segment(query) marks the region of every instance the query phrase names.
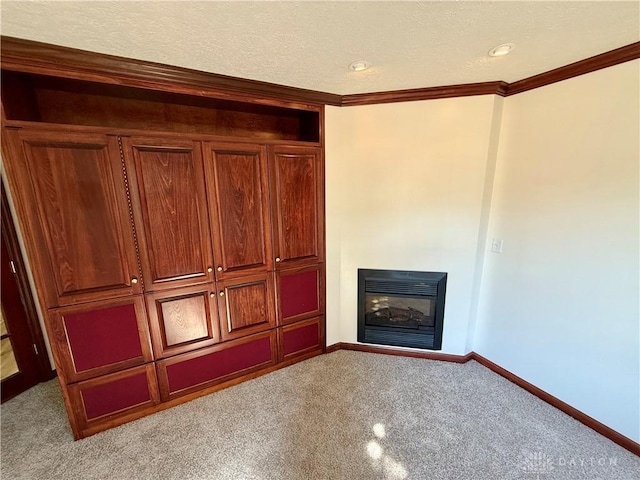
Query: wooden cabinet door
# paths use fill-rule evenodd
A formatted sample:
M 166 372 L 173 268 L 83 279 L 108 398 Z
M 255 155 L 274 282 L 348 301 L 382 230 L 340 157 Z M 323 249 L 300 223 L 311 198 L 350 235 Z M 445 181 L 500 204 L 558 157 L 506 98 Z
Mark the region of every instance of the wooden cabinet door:
M 263 146 L 252 144 L 204 143 L 205 158 L 209 190 L 209 201 L 213 227 L 216 264 L 216 274 L 219 279 L 239 274 L 243 275 L 270 270 L 272 262 L 267 185 L 266 150 Z
M 279 361 L 286 361 L 292 358 L 316 354 L 325 350 L 324 317 L 318 317 L 312 319 L 306 320 L 282 327 L 278 328 L 279 357 Z
M 270 168 L 272 216 L 274 236 L 274 254 L 277 268 L 285 268 L 295 263 L 316 263 L 322 260 L 324 247 L 324 199 L 322 158 L 320 149 L 304 147 L 283 147 L 277 146 L 270 149 Z
M 155 358 L 166 357 L 217 343 L 220 339 L 216 304 L 216 294 L 212 285 L 200 285 L 173 290 L 152 293 L 145 295 L 149 313 L 152 341 Z
M 273 278 L 271 273 L 265 273 L 242 278 L 218 282 L 218 307 L 220 315 L 221 333 L 222 340 L 227 340 L 247 335 L 272 328 L 276 326 L 274 306 L 274 297 Z
M 148 323 L 143 298 L 139 296 L 106 300 L 65 307 L 49 311 L 47 319 L 47 327 L 60 378 L 65 382 L 71 383 L 114 372 L 151 361 L 152 357 Z
M 79 439 L 135 419 L 148 414 L 148 410 L 160 402 L 156 370 L 153 364 L 148 364 L 77 383 L 68 386 L 68 394 L 70 406 L 70 418 L 75 440 Z
M 140 251 L 146 290 L 151 291 L 207 282 L 213 279 L 213 264 L 203 167 L 200 142 L 161 138 L 132 137 L 123 139 L 123 146 L 131 179 L 133 204 L 141 247 Z
M 134 240 L 128 204 L 126 184 L 117 139 L 107 135 L 40 131 L 19 132 L 8 161 L 16 171 L 14 189 L 19 202 L 27 207 L 29 230 L 25 234 L 35 236 L 37 263 L 35 271 L 45 278 L 43 282 L 47 305 L 52 307 L 137 293 L 141 291 Z
M 278 325 L 290 324 L 308 318 L 324 314 L 324 263 L 310 266 L 276 271 L 276 278 Z

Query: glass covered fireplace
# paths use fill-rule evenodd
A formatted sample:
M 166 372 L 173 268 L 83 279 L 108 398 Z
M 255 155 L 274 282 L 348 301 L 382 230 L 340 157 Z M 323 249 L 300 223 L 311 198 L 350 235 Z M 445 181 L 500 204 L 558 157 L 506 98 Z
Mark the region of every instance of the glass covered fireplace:
M 441 349 L 447 273 L 438 272 L 426 272 L 358 269 L 358 342 L 410 347 L 437 350 Z

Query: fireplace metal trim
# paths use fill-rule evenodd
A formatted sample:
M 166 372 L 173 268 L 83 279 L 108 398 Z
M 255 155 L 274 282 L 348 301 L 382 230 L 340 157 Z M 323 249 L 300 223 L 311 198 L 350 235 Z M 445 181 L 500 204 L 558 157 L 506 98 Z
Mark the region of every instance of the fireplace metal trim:
M 445 272 L 431 272 L 365 269 L 358 269 L 358 341 L 364 343 L 399 346 L 433 350 L 441 350 L 447 275 Z M 434 329 L 429 331 L 390 326 L 366 325 L 365 297 L 367 293 L 372 293 L 396 295 L 412 298 L 422 298 L 435 300 L 434 323 Z

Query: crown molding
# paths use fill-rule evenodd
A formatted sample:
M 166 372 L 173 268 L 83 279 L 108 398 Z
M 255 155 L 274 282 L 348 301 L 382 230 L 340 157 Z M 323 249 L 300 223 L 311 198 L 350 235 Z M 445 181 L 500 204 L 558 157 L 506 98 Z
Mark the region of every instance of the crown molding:
M 640 41 L 632 44 L 555 69 L 511 83 L 499 81 L 404 90 L 343 95 L 341 106 L 369 105 L 386 103 L 424 100 L 492 94 L 506 97 L 589 73 L 640 58 Z
M 323 105 L 342 106 L 355 106 L 484 95 L 510 96 L 640 58 L 640 42 L 635 43 L 511 83 L 496 81 L 379 92 L 341 95 L 210 73 L 156 63 L 97 53 L 11 37 L 1 36 L 1 62 L 4 69 L 36 74 L 90 81 L 214 98 L 299 108 L 316 109 Z
M 493 94 L 495 95 L 506 96 L 508 83 L 500 81 L 488 82 L 464 84 L 445 86 L 381 92 L 357 94 L 343 95 L 342 98 L 341 106 L 353 106 L 412 101 L 427 100 L 458 97 Z
M 536 75 L 509 84 L 507 90 L 507 96 L 513 95 L 589 73 L 640 58 L 640 41 L 632 44 L 610 51 L 561 67 Z
M 1 36 L 1 54 L 2 69 L 90 81 L 214 98 L 265 104 L 280 105 L 303 108 L 307 106 L 340 105 L 342 99 L 340 95 L 209 73 L 151 62 L 132 59 L 4 36 Z

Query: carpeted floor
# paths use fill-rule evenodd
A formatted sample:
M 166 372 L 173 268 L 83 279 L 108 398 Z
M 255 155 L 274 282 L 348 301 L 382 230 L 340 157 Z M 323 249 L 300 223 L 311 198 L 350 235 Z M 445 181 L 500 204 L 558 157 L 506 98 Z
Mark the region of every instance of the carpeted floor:
M 40 385 L 1 406 L 1 479 L 120 479 L 124 480 L 147 479 L 265 479 L 283 480 L 328 479 L 478 479 L 482 480 L 537 479 L 603 479 L 630 480 L 640 478 L 640 459 L 617 445 L 473 361 L 465 365 L 347 351 L 321 356 L 180 406 L 76 442 L 72 440 L 56 380 Z

